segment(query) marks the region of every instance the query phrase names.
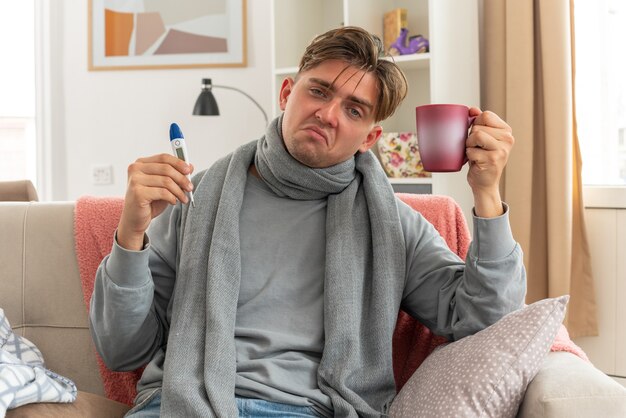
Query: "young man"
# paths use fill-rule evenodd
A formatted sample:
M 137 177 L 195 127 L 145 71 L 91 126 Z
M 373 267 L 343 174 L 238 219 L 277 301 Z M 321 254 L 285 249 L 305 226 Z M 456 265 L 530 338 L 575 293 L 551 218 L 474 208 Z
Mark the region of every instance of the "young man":
M 193 168 L 168 154 L 142 158 L 130 165 L 127 194 L 113 249 L 98 270 L 90 314 L 93 337 L 100 353 L 110 368 L 124 371 L 148 364 L 138 385 L 138 396 L 130 417 L 159 416 L 385 416 L 396 393 L 391 363 L 392 335 L 400 307 L 437 333 L 456 340 L 481 330 L 522 305 L 526 286 L 521 250 L 511 236 L 506 207 L 501 201 L 497 185 L 514 141 L 509 126 L 493 113 L 472 109 L 477 118 L 467 141 L 468 179 L 475 201 L 475 237 L 465 263 L 452 253 L 432 226 L 420 215 L 395 198 L 390 183 L 370 150 L 383 130 L 377 123 L 391 115 L 406 94 L 406 81 L 396 65 L 383 59 L 381 41 L 359 28 L 345 27 L 320 35 L 306 49 L 296 79 L 286 78 L 279 93 L 282 115 L 272 122 L 263 138 L 243 146 L 188 182 L 186 176 Z M 195 207 L 189 206 L 186 192 L 194 189 Z

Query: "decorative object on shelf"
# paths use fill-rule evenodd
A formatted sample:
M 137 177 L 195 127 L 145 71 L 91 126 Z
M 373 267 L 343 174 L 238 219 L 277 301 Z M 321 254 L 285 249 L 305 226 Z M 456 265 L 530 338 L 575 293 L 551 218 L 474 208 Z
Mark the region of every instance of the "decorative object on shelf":
M 377 144 L 379 156 L 384 169 L 389 177 L 394 178 L 408 178 L 412 177 L 423 178 L 430 178 L 432 174 L 424 170 L 418 148 L 416 132 L 390 132 L 388 133 L 383 133 Z
M 211 79 L 205 78 L 202 81 L 202 90 L 195 103 L 193 111 L 193 115 L 208 116 L 219 116 L 219 108 L 212 91 L 213 87 L 237 91 L 251 100 L 262 113 L 265 121 L 265 126 L 268 126 L 268 118 L 266 112 L 254 98 L 245 92 L 239 89 L 234 87 L 212 84 Z
M 403 27 L 398 37 L 388 50 L 390 55 L 405 55 L 417 53 L 424 53 L 429 51 L 429 41 L 421 35 L 419 35 L 408 37 L 408 28 Z
M 246 67 L 246 0 L 187 0 L 182 3 L 162 1 L 156 2 L 89 0 L 89 59 L 88 66 L 89 70 L 104 70 L 213 67 Z
M 401 33 L 401 28 L 408 27 L 407 18 L 407 10 L 402 8 L 396 8 L 384 14 L 383 23 L 383 39 L 385 51 L 389 51 L 389 49 Z

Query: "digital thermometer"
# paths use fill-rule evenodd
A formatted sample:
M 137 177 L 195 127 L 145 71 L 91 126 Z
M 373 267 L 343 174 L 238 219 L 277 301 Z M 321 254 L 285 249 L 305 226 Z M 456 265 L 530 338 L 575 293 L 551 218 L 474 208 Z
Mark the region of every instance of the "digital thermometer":
M 189 163 L 187 150 L 184 137 L 180 128 L 176 123 L 172 123 L 170 127 L 170 142 L 174 155 L 181 160 Z M 195 207 L 195 203 L 194 201 L 193 194 L 190 190 L 189 195 L 193 207 Z M 187 179 L 191 180 L 189 175 L 187 175 Z

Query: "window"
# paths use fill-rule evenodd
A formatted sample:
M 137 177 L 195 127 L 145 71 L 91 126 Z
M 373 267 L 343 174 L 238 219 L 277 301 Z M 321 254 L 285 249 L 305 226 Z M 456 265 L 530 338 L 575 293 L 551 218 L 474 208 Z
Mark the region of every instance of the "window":
M 576 81 L 575 85 L 578 129 L 583 165 L 582 179 L 584 184 L 589 185 L 622 186 L 626 185 L 626 49 L 623 45 L 626 41 L 626 0 L 577 0 L 574 7 L 575 21 Z
M 36 185 L 36 168 L 35 91 L 35 21 L 34 1 L 0 1 L 0 54 L 2 61 L 0 68 L 0 180 L 30 179 Z

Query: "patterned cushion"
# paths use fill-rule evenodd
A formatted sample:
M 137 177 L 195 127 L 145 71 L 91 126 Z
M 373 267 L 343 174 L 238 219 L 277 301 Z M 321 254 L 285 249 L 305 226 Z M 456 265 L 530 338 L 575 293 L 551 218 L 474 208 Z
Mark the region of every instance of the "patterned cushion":
M 391 417 L 515 417 L 528 384 L 537 373 L 548 352 L 565 314 L 565 309 L 569 296 L 543 300 L 509 314 L 493 325 L 473 335 L 438 348 L 430 355 L 413 375 L 393 402 L 390 413 Z
M 77 389 L 74 382 L 46 368 L 40 351 L 34 344 L 25 338 L 14 333 L 2 309 L 0 307 L 0 416 L 4 416 L 6 409 L 34 402 L 73 402 L 76 398 Z

